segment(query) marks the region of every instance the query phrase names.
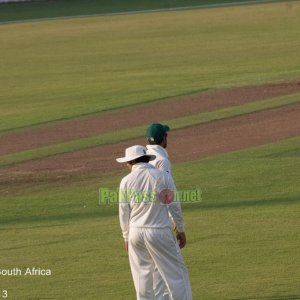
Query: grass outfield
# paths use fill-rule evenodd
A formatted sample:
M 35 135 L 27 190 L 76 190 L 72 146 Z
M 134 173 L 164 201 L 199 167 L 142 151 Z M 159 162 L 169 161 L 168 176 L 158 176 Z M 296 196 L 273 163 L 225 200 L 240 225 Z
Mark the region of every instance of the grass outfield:
M 56 120 L 72 118 L 101 111 L 183 94 L 192 93 L 204 90 L 298 79 L 300 75 L 300 59 L 297 51 L 300 47 L 299 34 L 300 2 L 293 2 L 292 7 L 284 3 L 224 8 L 105 17 L 96 17 L 79 19 L 0 25 L 0 39 L 6 42 L 1 45 L 0 52 L 1 65 L 0 74 L 1 83 L 0 94 L 0 132 L 41 124 Z
M 70 16 L 85 15 L 100 14 L 119 13 L 131 11 L 140 11 L 158 9 L 165 9 L 183 7 L 192 7 L 202 5 L 216 5 L 230 3 L 242 4 L 245 3 L 258 2 L 255 0 L 174 0 L 170 1 L 164 0 L 103 0 L 100 1 L 96 0 L 87 0 L 83 1 L 79 0 L 72 0 L 72 5 L 70 5 L 70 1 L 66 0 L 61 0 L 57 1 L 53 0 L 44 1 L 27 3 L 20 3 L 0 4 L 0 22 L 5 22 L 22 20 Z
M 300 2 L 285 3 L 128 15 L 4 24 L 0 25 L 0 60 L 0 133 L 47 124 L 53 121 L 73 118 L 174 96 L 221 88 L 296 80 L 300 79 L 300 26 Z M 183 252 L 190 274 L 195 300 L 285 300 L 300 299 L 299 215 L 300 209 L 299 171 L 300 167 L 300 136 L 292 139 L 256 148 L 174 165 L 173 170 L 178 190 L 201 188 L 203 200 L 200 204 L 183 204 L 188 243 Z M 8 299 L 117 300 L 135 298 L 127 255 L 124 250 L 116 205 L 99 205 L 99 187 L 116 189 L 127 170 L 121 167 L 108 174 L 69 175 L 41 174 L 26 175 L 10 173 L 2 177 L 0 189 L 0 269 L 20 268 L 24 270 L 28 267 L 51 269 L 52 275 L 48 277 L 0 276 L 0 299 L 2 290 L 8 290 Z M 0 166 L 134 137 L 145 131 L 140 126 L 88 138 L 0 157 Z M 175 129 L 187 126 L 299 102 L 299 94 L 295 94 L 166 121 Z M 7 20 L 66 15 L 67 0 L 21 4 L 16 11 L 16 5 L 0 5 L 0 20 Z M 96 12 L 100 1 L 93 0 L 83 1 L 75 0 L 68 14 Z M 171 1 L 127 1 L 133 5 L 170 5 Z M 116 2 L 122 6 L 125 1 L 103 0 L 101 6 L 113 10 Z M 184 6 L 196 4 L 197 0 L 186 0 Z M 171 5 L 182 4 L 183 0 L 174 0 Z
M 300 137 L 275 144 L 192 162 L 174 165 L 174 174 L 179 189 L 202 188 L 204 200 L 198 204 L 184 205 L 184 212 L 188 237 L 188 245 L 183 251 L 190 273 L 195 299 L 299 299 L 300 262 L 298 252 L 300 245 L 299 232 L 300 189 L 298 176 L 300 165 Z M 0 265 L 2 269 L 15 266 L 20 268 L 33 267 L 50 268 L 53 272 L 51 277 L 1 277 L 1 288 L 7 289 L 11 299 L 100 299 L 130 299 L 134 299 L 134 291 L 127 258 L 124 251 L 118 221 L 117 206 L 98 206 L 98 187 L 115 188 L 124 172 L 120 168 L 120 176 L 103 176 L 88 183 L 83 179 L 74 185 L 55 187 L 46 184 L 34 193 L 31 189 L 36 189 L 33 182 L 28 186 L 28 190 L 18 195 L 2 195 L 0 205 L 2 216 L 0 221 L 1 227 Z
M 19 152 L 0 156 L 0 167 L 9 166 L 17 163 L 44 158 L 63 153 L 71 152 L 93 147 L 115 143 L 135 138 L 142 137 L 148 125 L 149 124 L 145 124 L 137 127 L 132 127 L 105 133 L 98 135 L 66 142 Z M 246 104 L 233 106 L 203 113 L 200 113 L 188 116 L 162 121 L 162 123 L 167 124 L 173 129 L 180 129 L 186 127 L 202 124 L 214 121 L 248 114 L 286 106 L 300 102 L 300 93 L 296 93 L 290 95 L 261 100 Z

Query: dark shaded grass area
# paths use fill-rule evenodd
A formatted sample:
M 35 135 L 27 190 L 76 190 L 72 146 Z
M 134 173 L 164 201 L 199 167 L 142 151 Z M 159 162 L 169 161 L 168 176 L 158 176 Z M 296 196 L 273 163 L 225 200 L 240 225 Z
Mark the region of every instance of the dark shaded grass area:
M 261 297 L 255 298 L 251 297 L 253 298 L 236 298 L 231 300 L 298 300 L 300 299 L 300 295 L 289 295 L 287 296 L 279 296 L 265 297 L 261 298 Z
M 98 14 L 120 13 L 124 12 L 148 10 L 186 7 L 190 7 L 202 5 L 207 5 L 233 3 L 258 2 L 254 0 L 163 0 L 165 1 L 159 0 L 104 0 L 100 1 L 96 0 L 88 0 L 84 1 L 78 0 L 49 0 L 47 1 L 36 1 L 21 3 L 12 3 L 0 4 L 0 22 L 18 21 L 23 20 L 46 18 L 61 17 L 85 15 Z
M 95 219 L 109 217 L 118 215 L 118 205 L 108 205 L 110 206 L 94 207 L 83 211 L 71 212 L 67 213 L 62 210 L 54 214 L 45 215 L 31 214 L 16 216 L 5 216 L 0 219 L 0 224 L 3 225 L 26 223 L 33 223 L 54 222 L 71 221 L 89 219 Z M 268 199 L 245 200 L 229 202 L 231 201 L 221 202 L 209 202 L 190 204 L 183 205 L 183 210 L 188 211 L 192 210 L 193 211 L 198 210 L 202 211 L 206 209 L 212 209 L 216 210 L 221 209 L 235 209 L 253 207 L 263 207 L 281 205 L 296 204 L 300 202 L 300 196 L 295 196 L 293 197 L 287 197 Z

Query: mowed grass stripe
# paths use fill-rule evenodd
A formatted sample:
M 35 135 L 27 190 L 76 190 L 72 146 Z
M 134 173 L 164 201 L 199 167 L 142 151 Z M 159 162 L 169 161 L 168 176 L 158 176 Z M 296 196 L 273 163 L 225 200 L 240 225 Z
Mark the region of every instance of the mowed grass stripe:
M 217 205 L 232 208 L 233 204 L 245 201 L 245 206 L 252 200 L 282 198 L 289 196 L 293 198 L 300 194 L 300 187 L 297 176 L 300 162 L 300 136 L 298 136 L 274 143 L 215 156 L 202 159 L 173 164 L 173 173 L 178 189 L 202 188 L 203 200 L 199 205 L 204 208 L 212 208 Z M 1 194 L 0 200 L 12 199 L 15 201 L 0 201 L 0 208 L 4 213 L 0 223 L 4 225 L 16 222 L 30 222 L 30 218 L 22 219 L 22 215 L 29 213 L 32 222 L 47 222 L 44 216 L 51 213 L 47 210 L 43 210 L 43 215 L 38 215 L 34 210 L 43 208 L 45 204 L 51 208 L 54 221 L 56 215 L 62 216 L 68 213 L 59 206 L 69 207 L 68 214 L 83 212 L 83 220 L 86 214 L 99 205 L 98 189 L 105 187 L 112 189 L 118 189 L 121 177 L 127 175 L 127 170 L 121 168 L 118 175 L 114 171 L 108 177 L 106 173 L 100 173 L 90 178 L 89 174 L 77 177 L 68 183 L 62 182 L 53 186 L 44 179 L 40 189 L 36 189 L 36 181 L 27 181 L 27 189 L 17 194 L 13 190 L 11 194 Z M 115 213 L 115 203 L 107 207 L 103 206 L 103 217 L 110 214 L 112 208 Z M 84 205 L 88 206 L 86 211 L 81 211 Z M 23 210 L 26 205 L 29 210 Z M 60 193 L 64 197 L 59 199 Z M 277 172 L 272 172 L 274 168 Z M 24 202 L 25 197 L 28 202 Z M 57 200 L 52 202 L 52 198 Z
M 76 151 L 83 149 L 104 145 L 115 143 L 144 136 L 145 131 L 147 124 L 145 125 L 116 131 L 90 137 L 50 146 L 38 148 L 17 153 L 1 156 L 0 166 L 3 167 L 30 160 L 40 159 L 59 154 Z M 243 105 L 233 106 L 209 112 L 201 113 L 189 116 L 177 118 L 169 120 L 164 120 L 161 122 L 169 124 L 172 129 L 179 129 L 187 127 L 206 123 L 228 118 L 236 117 L 269 109 L 278 108 L 300 102 L 300 93 L 296 93 L 291 95 L 273 98 L 261 101 L 262 100 L 249 103 Z
M 186 11 L 106 17 L 101 17 L 31 23 L 4 25 L 0 26 L 0 40 L 6 41 L 0 47 L 1 66 L 0 73 L 1 84 L 0 97 L 0 131 L 40 124 L 51 121 L 67 119 L 128 105 L 144 103 L 157 99 L 192 93 L 205 89 L 212 90 L 234 86 L 259 85 L 269 82 L 281 82 L 295 80 L 300 77 L 298 50 L 300 45 L 299 30 L 300 2 L 294 2 L 291 9 L 284 3 Z
M 203 198 L 202 203 L 184 205 L 183 210 L 188 241 L 186 248 L 182 251 L 190 273 L 194 299 L 277 299 L 299 298 L 300 264 L 298 250 L 300 246 L 299 235 L 299 211 L 300 187 L 298 183 L 300 136 L 282 142 L 210 158 L 173 165 L 173 172 L 178 189 L 202 188 Z M 26 280 L 22 277 L 3 277 L 1 283 L 17 298 L 23 299 L 38 298 L 71 299 L 96 299 L 100 294 L 103 299 L 124 299 L 124 293 L 130 299 L 134 299 L 134 289 L 128 263 L 128 257 L 124 251 L 118 220 L 118 205 L 98 206 L 98 187 L 117 188 L 124 171 L 120 170 L 120 176 L 111 177 L 101 174 L 91 182 L 78 180 L 77 184 L 63 185 L 54 188 L 46 184 L 43 189 L 35 193 L 28 191 L 17 196 L 8 195 L 1 198 L 0 207 L 2 214 L 1 221 L 1 238 L 5 241 L 0 248 L 2 268 L 10 267 L 12 260 L 17 267 L 42 266 L 52 269 L 53 276 L 39 280 L 35 278 Z M 35 185 L 33 181 L 27 184 Z
M 87 1 L 73 0 L 71 6 L 68 0 L 62 0 L 58 2 L 18 3 L 10 3 L 10 5 L 6 5 L 2 4 L 0 12 L 0 24 L 16 22 L 32 21 L 35 20 L 37 21 L 62 18 L 69 18 L 93 16 L 107 16 L 117 14 L 124 14 L 162 11 L 199 8 L 206 8 L 224 6 L 245 5 L 261 3 L 278 2 L 285 0 L 173 0 L 172 2 L 159 0 L 144 0 L 140 1 L 132 0 L 123 1 L 115 0 L 106 0 L 102 1 L 92 0 Z

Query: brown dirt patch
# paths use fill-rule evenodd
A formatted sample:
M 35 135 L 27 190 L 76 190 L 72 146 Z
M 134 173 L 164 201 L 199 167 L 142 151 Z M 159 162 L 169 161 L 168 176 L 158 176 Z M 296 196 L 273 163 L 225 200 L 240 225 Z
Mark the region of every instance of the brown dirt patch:
M 29 129 L 21 132 L 5 134 L 0 136 L 0 155 L 8 154 L 49 145 L 87 137 L 124 128 L 142 125 L 156 121 L 160 121 L 202 112 L 211 111 L 217 109 L 235 105 L 239 105 L 253 101 L 263 100 L 268 98 L 292 93 L 300 91 L 300 82 L 275 84 L 252 87 L 244 87 L 231 89 L 223 91 L 205 93 L 198 95 L 185 96 L 164 100 L 146 105 L 141 105 L 91 116 L 74 120 L 56 123 L 46 126 L 48 127 Z
M 198 159 L 214 155 L 243 149 L 269 143 L 300 135 L 300 104 L 283 107 L 241 116 L 217 121 L 179 130 L 175 130 L 170 132 L 168 151 L 172 162 L 180 162 Z M 57 174 L 86 174 L 92 172 L 107 172 L 125 167 L 116 163 L 115 158 L 123 155 L 125 148 L 134 144 L 144 144 L 146 140 L 142 138 L 118 143 L 55 156 L 40 160 L 27 162 L 9 168 L 1 169 L 0 175 L 37 174 L 47 173 L 57 177 Z

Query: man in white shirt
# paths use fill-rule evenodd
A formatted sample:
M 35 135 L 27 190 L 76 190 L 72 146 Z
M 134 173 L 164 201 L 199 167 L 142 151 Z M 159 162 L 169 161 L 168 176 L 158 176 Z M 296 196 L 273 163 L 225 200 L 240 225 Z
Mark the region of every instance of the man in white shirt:
M 147 154 L 154 155 L 157 157 L 154 160 L 150 161 L 150 164 L 163 171 L 168 172 L 171 176 L 171 164 L 166 150 L 167 146 L 167 133 L 171 128 L 167 125 L 163 125 L 159 123 L 153 123 L 147 128 L 146 133 L 147 139 L 149 143 L 146 147 L 147 149 Z M 155 296 L 157 300 L 169 300 L 169 293 L 165 283 L 163 279 L 157 269 L 155 267 L 154 273 L 154 277 L 153 281 L 154 285 Z M 170 224 L 174 226 L 174 231 L 176 231 L 176 226 L 170 215 Z M 184 243 L 185 246 L 185 240 Z
M 188 273 L 183 260 L 179 247 L 183 247 L 185 243 L 185 236 L 180 203 L 172 200 L 174 200 L 174 193 L 176 188 L 172 178 L 169 173 L 159 170 L 147 162 L 156 158 L 154 155 L 148 155 L 145 147 L 137 145 L 126 149 L 125 153 L 125 157 L 116 159 L 119 163 L 127 163 L 130 173 L 122 179 L 120 186 L 119 205 L 119 218 L 125 244 L 125 248 L 128 252 L 131 270 L 138 300 L 152 300 L 156 299 L 153 287 L 153 271 L 156 266 L 169 291 L 170 299 L 177 300 L 192 300 L 191 290 Z M 170 212 L 178 229 L 179 246 L 170 227 L 169 214 Z
M 167 147 L 167 133 L 170 129 L 171 128 L 167 125 L 163 125 L 159 123 L 153 123 L 147 128 L 146 135 L 149 143 L 150 144 L 146 146 L 147 150 L 147 154 L 155 155 L 156 159 L 150 162 L 153 165 L 157 168 L 161 170 L 165 171 L 171 174 L 171 164 L 169 160 L 167 151 L 165 150 Z

